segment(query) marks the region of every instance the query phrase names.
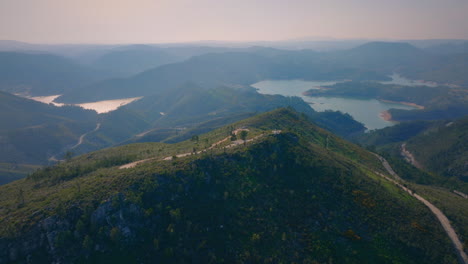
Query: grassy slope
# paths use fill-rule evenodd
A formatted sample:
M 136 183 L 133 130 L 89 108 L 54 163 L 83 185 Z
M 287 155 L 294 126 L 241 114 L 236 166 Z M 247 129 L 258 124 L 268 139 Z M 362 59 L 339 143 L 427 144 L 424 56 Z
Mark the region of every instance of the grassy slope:
M 465 249 L 468 248 L 468 231 L 466 227 L 468 226 L 468 204 L 467 199 L 461 197 L 453 193 L 446 189 L 437 187 L 421 185 L 411 184 L 412 188 L 414 188 L 417 193 L 425 198 L 436 206 L 443 211 L 445 215 L 449 218 L 461 241 L 464 241 L 464 245 Z

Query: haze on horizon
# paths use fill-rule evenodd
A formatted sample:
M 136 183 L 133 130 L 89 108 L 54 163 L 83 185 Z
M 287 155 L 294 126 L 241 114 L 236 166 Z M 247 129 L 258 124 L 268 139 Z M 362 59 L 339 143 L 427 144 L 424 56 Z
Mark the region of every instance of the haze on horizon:
M 399 0 L 387 1 L 365 0 L 330 0 L 326 1 L 308 0 L 235 0 L 132 0 L 82 0 L 78 1 L 66 0 L 1 0 L 0 5 L 0 39 L 40 43 L 143 43 L 184 42 L 204 40 L 237 41 L 282 40 L 314 36 L 350 39 L 364 38 L 369 39 L 468 39 L 468 20 L 465 16 L 468 12 L 468 0 Z

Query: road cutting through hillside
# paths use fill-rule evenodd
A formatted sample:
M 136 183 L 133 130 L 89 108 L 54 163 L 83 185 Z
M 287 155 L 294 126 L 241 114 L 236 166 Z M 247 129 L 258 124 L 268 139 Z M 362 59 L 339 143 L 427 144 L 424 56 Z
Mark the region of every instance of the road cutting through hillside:
M 403 143 L 401 146 L 401 153 L 404 157 L 406 161 L 410 163 L 417 168 L 422 169 L 422 167 L 415 158 L 413 154 L 406 148 L 406 143 Z
M 451 225 L 449 220 L 443 213 L 443 212 L 431 203 L 408 188 L 404 186 L 399 182 L 397 180 L 404 182 L 394 171 L 386 160 L 382 157 L 376 154 L 375 154 L 380 160 L 387 171 L 394 179 L 388 177 L 380 173 L 376 172 L 380 176 L 392 182 L 397 186 L 426 205 L 436 217 L 451 240 L 454 247 L 456 251 L 458 259 L 461 264 L 468 264 L 468 255 L 464 252 L 463 245 L 460 240 L 455 231 Z
M 100 129 L 101 123 L 97 123 L 97 124 L 94 130 L 88 132 L 81 135 L 77 143 L 78 144 L 76 144 L 72 147 L 70 148 L 73 149 L 74 149 L 83 143 L 84 139 L 88 134 L 98 131 Z
M 174 155 L 178 158 L 179 158 L 202 153 L 212 149 L 227 141 L 231 139 L 231 135 L 219 141 L 214 143 L 209 147 L 203 150 L 202 150 L 195 152 L 190 152 Z M 254 141 L 263 136 L 265 134 L 261 134 L 253 138 L 243 141 L 245 140 L 239 140 L 233 141 L 233 143 L 226 146 L 223 148 L 231 148 L 238 145 Z M 153 160 L 155 160 L 158 158 L 147 158 L 149 159 L 145 159 L 133 162 L 120 166 L 119 169 L 125 169 L 132 168 L 142 163 Z M 249 129 L 243 128 L 239 129 L 235 129 L 232 133 L 237 136 L 239 132 L 244 131 L 249 131 Z M 167 161 L 172 160 L 174 156 L 169 156 L 162 159 L 163 160 Z M 273 134 L 277 134 L 281 133 L 281 130 L 274 130 L 270 133 Z
M 78 141 L 74 146 L 70 148 L 70 150 L 74 149 L 81 145 L 84 141 L 84 138 L 89 134 L 95 132 L 99 130 L 101 126 L 101 123 L 97 123 L 96 128 L 91 131 L 85 133 L 80 136 Z M 48 158 L 49 163 L 50 162 L 60 162 L 65 160 L 60 160 L 55 157 L 55 155 L 54 155 Z

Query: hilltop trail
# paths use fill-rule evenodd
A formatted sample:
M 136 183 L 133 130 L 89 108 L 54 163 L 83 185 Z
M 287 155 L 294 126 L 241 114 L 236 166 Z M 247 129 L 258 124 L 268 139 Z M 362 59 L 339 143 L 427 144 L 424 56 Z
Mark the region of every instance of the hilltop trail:
M 209 147 L 205 149 L 195 152 L 189 152 L 175 155 L 176 158 L 185 157 L 190 155 L 199 154 L 205 152 L 214 148 L 224 142 L 228 141 L 231 137 L 232 136 L 229 136 L 219 141 L 214 143 Z M 138 165 L 139 164 L 149 161 L 157 159 L 158 158 L 147 158 L 149 159 L 145 159 L 125 164 L 119 167 L 119 169 L 125 169 L 132 168 Z M 263 134 L 250 139 L 243 141 L 244 140 L 239 140 L 233 141 L 233 143 L 226 146 L 225 147 L 225 148 L 229 148 L 245 143 L 251 142 L 263 136 Z M 242 131 L 249 131 L 249 129 L 243 128 L 241 129 L 237 129 L 232 132 L 235 135 Z M 169 161 L 167 160 L 172 160 L 174 156 L 169 156 L 164 158 L 161 160 Z M 273 134 L 277 134 L 281 133 L 281 130 L 274 130 L 270 133 Z
M 380 176 L 392 182 L 400 188 L 408 193 L 420 201 L 430 209 L 432 213 L 436 216 L 439 221 L 454 245 L 460 264 L 468 264 L 468 258 L 467 254 L 463 251 L 463 246 L 455 231 L 451 225 L 449 219 L 443 214 L 441 210 L 425 199 L 417 194 L 413 191 L 404 186 L 396 180 L 403 181 L 394 171 L 386 160 L 382 157 L 376 154 L 375 154 L 380 160 L 387 171 L 394 179 L 388 177 L 380 173 L 376 172 Z
M 84 139 L 88 134 L 98 131 L 100 129 L 101 123 L 97 123 L 96 128 L 93 130 L 88 132 L 81 135 L 77 143 L 78 144 L 76 144 L 72 147 L 70 148 L 73 149 L 74 149 L 83 143 Z

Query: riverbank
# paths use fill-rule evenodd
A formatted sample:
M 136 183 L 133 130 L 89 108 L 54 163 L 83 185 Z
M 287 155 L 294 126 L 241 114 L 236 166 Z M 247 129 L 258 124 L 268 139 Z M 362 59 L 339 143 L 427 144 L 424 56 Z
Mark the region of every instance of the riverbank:
M 401 104 L 404 105 L 414 107 L 420 110 L 426 109 L 425 108 L 425 107 L 421 105 L 419 105 L 415 103 L 400 101 L 394 101 L 382 99 L 378 99 L 379 101 L 387 103 Z

